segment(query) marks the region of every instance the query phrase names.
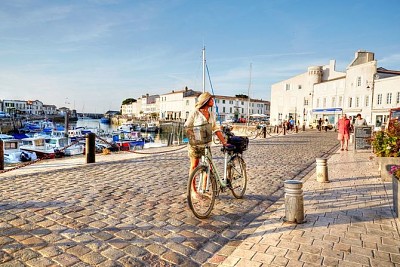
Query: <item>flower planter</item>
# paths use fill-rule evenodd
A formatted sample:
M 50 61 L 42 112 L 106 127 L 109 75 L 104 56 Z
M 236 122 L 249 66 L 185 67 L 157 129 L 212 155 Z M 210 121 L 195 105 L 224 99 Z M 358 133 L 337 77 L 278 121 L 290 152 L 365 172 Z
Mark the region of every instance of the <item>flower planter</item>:
M 392 176 L 392 181 L 393 199 L 393 209 L 397 219 L 399 219 L 399 205 L 400 201 L 399 186 L 399 179 L 393 175 Z
M 377 157 L 378 165 L 379 166 L 378 169 L 380 172 L 380 174 L 382 181 L 386 182 L 390 182 L 392 178 L 391 176 L 392 176 L 389 172 L 392 165 L 399 165 L 400 163 L 400 158 L 398 157 Z

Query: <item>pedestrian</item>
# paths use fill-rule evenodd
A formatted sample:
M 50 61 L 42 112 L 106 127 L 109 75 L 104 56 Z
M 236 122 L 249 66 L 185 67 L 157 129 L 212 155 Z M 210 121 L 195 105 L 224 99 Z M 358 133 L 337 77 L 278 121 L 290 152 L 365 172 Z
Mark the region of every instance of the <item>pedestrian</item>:
M 322 118 L 319 118 L 318 123 L 318 130 L 321 131 L 322 127 Z
M 295 122 L 293 118 L 294 117 L 290 117 L 289 123 L 289 127 L 292 132 L 294 128 L 294 124 Z
M 362 126 L 366 126 L 367 124 L 366 120 L 363 118 L 362 118 L 361 114 L 357 114 L 356 118 L 354 122 L 353 126 L 357 127 Z
M 327 117 L 324 122 L 324 126 L 325 132 L 327 132 L 328 126 L 329 123 Z
M 189 136 L 191 130 L 193 135 L 194 126 L 198 128 L 203 127 L 207 132 L 207 136 L 211 136 L 214 131 L 218 138 L 224 146 L 228 144 L 227 143 L 221 131 L 220 127 L 217 126 L 215 113 L 210 109 L 214 106 L 214 101 L 212 96 L 209 92 L 204 92 L 199 96 L 198 101 L 195 105 L 195 109 L 191 111 L 185 124 Z M 198 166 L 201 156 L 205 154 L 205 145 L 191 145 L 189 141 L 188 150 L 188 155 L 190 159 L 190 165 L 189 174 Z M 211 126 L 206 128 L 206 125 Z
M 343 114 L 341 119 L 338 120 L 338 139 L 341 143 L 341 151 L 345 150 L 348 151 L 348 146 L 351 128 L 351 124 L 349 119 L 347 118 L 346 114 Z

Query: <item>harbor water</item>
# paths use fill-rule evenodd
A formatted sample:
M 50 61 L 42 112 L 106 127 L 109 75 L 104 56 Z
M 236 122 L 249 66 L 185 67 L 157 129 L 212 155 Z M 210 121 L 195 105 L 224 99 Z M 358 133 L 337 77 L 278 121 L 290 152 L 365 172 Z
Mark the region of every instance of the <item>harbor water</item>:
M 111 133 L 118 130 L 119 125 L 111 124 L 107 124 L 101 123 L 99 119 L 79 119 L 78 121 L 69 123 L 69 128 L 80 127 L 84 127 L 88 129 L 99 129 L 105 133 Z M 178 141 L 177 138 L 181 142 L 183 138 L 181 133 L 182 129 L 179 129 L 179 133 L 178 131 L 172 127 L 162 127 L 162 131 L 152 132 L 142 132 L 142 136 L 146 137 L 151 136 L 156 143 L 168 143 L 168 138 L 169 140 L 171 134 L 174 133 L 174 141 Z

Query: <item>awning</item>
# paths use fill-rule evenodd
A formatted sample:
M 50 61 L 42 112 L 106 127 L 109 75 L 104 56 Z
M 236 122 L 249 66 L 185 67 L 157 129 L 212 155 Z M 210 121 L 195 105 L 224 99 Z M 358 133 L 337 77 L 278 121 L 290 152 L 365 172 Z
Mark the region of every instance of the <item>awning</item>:
M 259 118 L 269 117 L 267 115 L 263 114 L 253 114 L 251 115 L 250 116 L 250 117 Z
M 314 109 L 311 111 L 317 113 L 330 112 L 341 112 L 342 110 L 342 108 L 327 108 L 323 109 Z

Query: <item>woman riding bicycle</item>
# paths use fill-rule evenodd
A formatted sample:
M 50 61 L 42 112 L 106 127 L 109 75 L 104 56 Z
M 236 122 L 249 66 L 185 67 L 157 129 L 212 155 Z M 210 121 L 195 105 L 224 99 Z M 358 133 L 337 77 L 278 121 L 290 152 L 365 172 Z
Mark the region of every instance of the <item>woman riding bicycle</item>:
M 205 92 L 200 95 L 193 111 L 191 111 L 187 120 L 185 123 L 185 127 L 190 131 L 193 130 L 193 127 L 206 125 L 210 123 L 212 132 L 215 132 L 217 136 L 223 145 L 228 145 L 220 129 L 216 123 L 215 113 L 209 110 L 214 106 L 214 101 L 212 96 L 209 92 Z M 205 145 L 191 145 L 189 142 L 188 147 L 188 155 L 190 159 L 190 164 L 189 175 L 198 165 L 202 155 L 204 155 L 205 151 Z M 209 133 L 210 136 L 213 133 Z

